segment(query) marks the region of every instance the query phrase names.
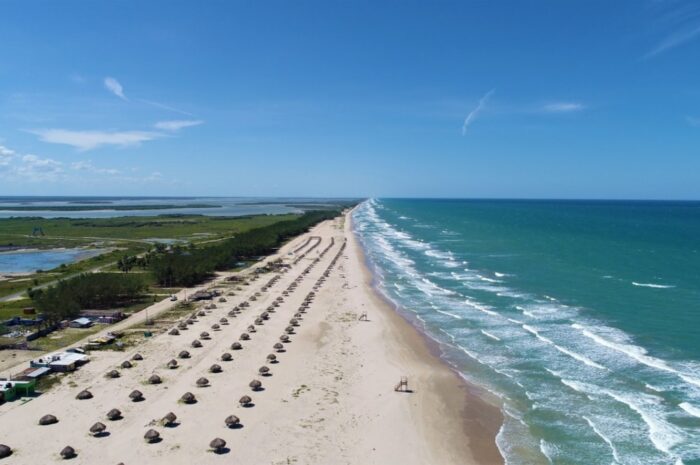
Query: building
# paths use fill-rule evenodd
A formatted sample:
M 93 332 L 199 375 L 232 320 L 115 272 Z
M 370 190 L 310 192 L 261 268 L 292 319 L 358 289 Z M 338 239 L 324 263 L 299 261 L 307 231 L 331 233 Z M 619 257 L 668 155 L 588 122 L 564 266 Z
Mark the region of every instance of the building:
M 93 325 L 93 321 L 88 318 L 82 317 L 69 322 L 69 326 L 72 328 L 88 328 L 92 326 Z
M 29 366 L 36 368 L 48 367 L 54 372 L 66 372 L 73 371 L 85 363 L 89 362 L 89 357 L 82 353 L 66 351 L 47 355 L 31 361 Z
M 34 394 L 35 390 L 35 379 L 29 380 L 0 380 L 0 404 L 10 401 L 22 396 L 30 396 Z

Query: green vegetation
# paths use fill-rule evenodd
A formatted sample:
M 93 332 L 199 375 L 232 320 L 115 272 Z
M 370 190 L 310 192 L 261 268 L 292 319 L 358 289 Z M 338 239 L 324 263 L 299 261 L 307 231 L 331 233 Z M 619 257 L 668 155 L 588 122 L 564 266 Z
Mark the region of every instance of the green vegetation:
M 337 209 L 330 211 L 316 211 L 308 212 L 292 220 L 278 222 L 271 225 L 248 231 L 214 245 L 202 248 L 176 248 L 169 252 L 154 254 L 150 259 L 150 267 L 158 283 L 162 285 L 175 285 L 190 286 L 199 283 L 211 275 L 214 271 L 232 268 L 239 262 L 271 253 L 286 240 L 307 231 L 310 227 L 324 220 L 334 218 L 340 213 Z
M 116 241 L 123 246 L 125 242 L 142 243 L 147 239 L 156 238 L 197 242 L 220 239 L 238 233 L 268 225 L 280 221 L 288 220 L 300 216 L 295 214 L 285 215 L 262 215 L 238 217 L 215 217 L 196 215 L 168 215 L 141 217 L 132 216 L 109 218 L 86 218 L 80 219 L 27 217 L 29 218 L 0 218 L 0 247 L 20 247 L 43 248 L 84 246 L 107 241 Z
M 30 296 L 38 312 L 44 315 L 47 323 L 51 324 L 76 317 L 81 309 L 100 309 L 116 307 L 122 307 L 142 298 L 147 286 L 142 276 L 113 273 L 87 273 L 69 279 L 60 281 L 56 284 L 48 287 L 30 292 Z
M 153 205 L 117 205 L 101 204 L 99 205 L 73 205 L 57 206 L 53 205 L 39 206 L 1 206 L 0 210 L 7 211 L 64 211 L 68 212 L 73 211 L 84 211 L 107 210 L 111 211 L 159 210 L 187 208 L 191 209 L 198 208 L 217 208 L 221 207 L 220 205 L 204 204 L 195 204 L 175 205 L 171 204 Z

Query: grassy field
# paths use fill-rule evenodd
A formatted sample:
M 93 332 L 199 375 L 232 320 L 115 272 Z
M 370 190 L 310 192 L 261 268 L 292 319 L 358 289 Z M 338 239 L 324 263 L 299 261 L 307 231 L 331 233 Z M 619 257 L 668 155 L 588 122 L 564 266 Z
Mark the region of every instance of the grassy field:
M 124 255 L 136 255 L 150 249 L 153 245 L 148 239 L 167 239 L 204 244 L 221 240 L 252 229 L 291 219 L 299 215 L 288 214 L 284 215 L 263 215 L 240 217 L 215 217 L 195 215 L 167 215 L 148 217 L 126 217 L 91 219 L 45 218 L 12 218 L 0 219 L 0 247 L 19 247 L 42 248 L 89 246 L 108 247 L 114 249 L 110 252 L 68 265 L 19 278 L 0 281 L 0 298 L 20 292 L 83 272 L 97 270 L 114 271 L 116 261 Z M 39 227 L 44 235 L 31 235 Z
M 60 247 L 72 247 L 91 244 L 106 240 L 131 241 L 141 242 L 147 239 L 174 239 L 195 242 L 200 242 L 225 237 L 251 229 L 268 225 L 280 221 L 294 218 L 299 215 L 262 215 L 242 217 L 217 217 L 194 215 L 167 215 L 147 217 L 87 218 L 83 219 L 55 218 L 50 219 L 40 218 L 0 218 L 0 247 L 7 246 L 47 248 Z M 44 235 L 32 235 L 39 227 Z

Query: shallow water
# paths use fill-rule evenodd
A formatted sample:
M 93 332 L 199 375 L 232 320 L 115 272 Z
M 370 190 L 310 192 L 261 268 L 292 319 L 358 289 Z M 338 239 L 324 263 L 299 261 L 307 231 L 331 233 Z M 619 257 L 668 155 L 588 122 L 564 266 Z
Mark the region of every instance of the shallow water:
M 410 200 L 370 200 L 354 213 L 354 226 L 367 253 L 381 291 L 404 310 L 413 313 L 432 337 L 444 343 L 444 357 L 472 381 L 502 398 L 506 420 L 497 442 L 509 463 L 624 464 L 700 464 L 700 252 L 700 207 L 699 203 Z
M 29 251 L 4 252 L 0 253 L 0 273 L 23 273 L 34 272 L 39 269 L 44 270 L 50 270 L 64 264 L 68 264 L 98 255 L 106 251 L 101 249 L 78 249 L 27 250 Z

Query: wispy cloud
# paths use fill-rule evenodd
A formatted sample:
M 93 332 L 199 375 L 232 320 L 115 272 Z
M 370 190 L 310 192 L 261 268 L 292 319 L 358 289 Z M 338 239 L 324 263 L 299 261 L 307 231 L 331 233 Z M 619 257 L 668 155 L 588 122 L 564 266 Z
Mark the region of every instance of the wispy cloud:
M 203 121 L 199 120 L 172 120 L 168 121 L 159 121 L 153 126 L 158 129 L 168 131 L 175 132 L 180 130 L 184 128 L 195 126 L 203 124 Z
M 104 84 L 107 89 L 112 93 L 123 100 L 128 100 L 124 93 L 123 88 L 119 81 L 112 77 L 106 77 L 104 80 Z
M 38 129 L 31 132 L 39 136 L 42 141 L 50 143 L 68 145 L 83 151 L 90 150 L 103 146 L 131 146 L 162 137 L 165 135 L 157 132 L 141 131 L 78 131 L 62 129 Z
M 139 102 L 162 109 L 188 116 L 194 117 L 195 115 L 191 113 L 171 106 L 154 101 L 150 100 L 142 99 L 137 99 Z
M 480 98 L 476 107 L 468 114 L 463 123 L 462 128 L 462 135 L 466 135 L 467 129 L 476 119 L 481 112 L 488 101 L 494 93 L 496 89 L 492 89 Z
M 555 102 L 544 105 L 542 108 L 542 110 L 548 113 L 566 113 L 577 112 L 582 110 L 586 107 L 582 104 L 577 102 Z
M 655 26 L 661 31 L 662 39 L 643 56 L 644 59 L 649 59 L 683 45 L 699 37 L 700 37 L 700 5 L 695 1 L 688 2 L 683 0 L 671 2 L 654 2 L 652 10 Z
M 17 183 L 32 183 L 45 182 L 71 184 L 78 183 L 101 183 L 110 182 L 142 184 L 152 182 L 176 184 L 176 180 L 164 176 L 159 172 L 155 172 L 145 175 L 138 175 L 138 168 L 132 168 L 129 173 L 113 168 L 100 167 L 93 164 L 92 160 L 86 160 L 69 163 L 64 163 L 54 159 L 42 157 L 32 154 L 22 154 L 5 146 L 0 145 L 0 177 L 4 182 Z

